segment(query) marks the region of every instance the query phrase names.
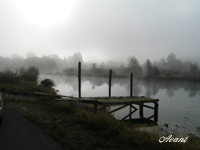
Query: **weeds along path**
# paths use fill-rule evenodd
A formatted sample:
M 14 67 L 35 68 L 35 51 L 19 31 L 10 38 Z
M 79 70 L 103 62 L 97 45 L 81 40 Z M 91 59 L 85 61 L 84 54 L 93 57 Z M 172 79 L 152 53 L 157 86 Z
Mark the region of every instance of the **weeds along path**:
M 4 99 L 8 99 L 21 100 L 34 100 L 37 98 L 31 95 L 23 95 L 9 94 L 4 94 L 3 97 Z

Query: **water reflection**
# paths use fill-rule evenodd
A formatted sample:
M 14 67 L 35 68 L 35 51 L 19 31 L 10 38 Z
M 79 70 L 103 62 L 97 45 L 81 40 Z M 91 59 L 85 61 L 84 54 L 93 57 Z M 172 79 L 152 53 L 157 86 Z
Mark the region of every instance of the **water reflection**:
M 122 115 L 116 115 L 119 117 L 116 117 L 117 119 L 125 121 L 137 123 L 143 125 L 141 124 L 146 124 L 148 126 L 157 126 L 158 118 L 158 103 L 156 102 L 152 103 L 148 104 L 150 103 L 132 104 L 128 104 L 117 106 L 110 106 L 108 112 L 116 116 L 115 112 L 116 113 L 120 113 Z M 151 113 L 145 114 L 144 113 L 144 109 L 151 109 Z
M 193 97 L 197 95 L 200 95 L 200 84 L 188 82 L 180 81 L 158 81 L 160 82 L 148 81 L 148 82 L 140 80 L 133 80 L 133 91 L 132 91 L 134 96 L 137 96 L 142 94 L 147 97 L 153 97 L 151 96 L 157 95 L 160 90 L 165 90 L 167 95 L 172 98 L 175 94 L 175 92 L 180 91 L 178 90 L 182 89 L 186 92 L 187 92 L 189 97 Z M 58 89 L 60 90 L 62 94 L 68 94 L 68 88 L 72 89 L 74 93 L 75 92 L 78 92 L 78 78 L 75 76 L 64 76 L 46 75 L 42 75 L 41 74 L 40 79 L 48 78 L 52 79 L 55 83 L 56 85 L 56 89 L 60 85 L 64 85 L 66 90 L 65 92 L 63 89 Z M 87 84 L 89 84 L 91 89 L 86 89 L 89 90 L 94 90 L 99 87 L 107 85 L 108 87 L 108 78 L 102 77 L 82 77 L 82 89 L 86 88 Z M 112 81 L 112 91 L 114 91 L 115 87 L 119 86 L 122 89 L 126 90 L 126 93 L 122 93 L 122 95 L 128 95 L 129 97 L 130 89 L 130 83 L 129 78 L 113 78 Z M 106 92 L 104 95 L 108 94 Z M 103 93 L 99 93 L 100 95 Z

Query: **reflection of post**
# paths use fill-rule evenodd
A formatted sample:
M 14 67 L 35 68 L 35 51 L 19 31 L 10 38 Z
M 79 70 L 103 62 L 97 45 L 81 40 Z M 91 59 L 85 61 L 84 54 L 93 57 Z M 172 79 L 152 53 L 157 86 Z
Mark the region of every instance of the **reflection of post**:
M 139 110 L 139 114 L 141 119 L 144 118 L 143 111 L 143 103 L 141 103 L 140 106 Z
M 156 102 L 155 104 L 154 102 L 154 108 L 155 106 L 154 111 L 154 121 L 157 122 L 158 120 L 158 105 L 160 105 Z
M 133 85 L 132 87 L 133 82 L 132 84 L 133 80 L 133 73 L 131 73 L 130 76 L 130 97 L 132 97 L 132 89 Z
M 110 70 L 109 77 L 109 97 L 111 97 L 111 84 L 112 74 L 112 70 Z
M 81 62 L 79 62 L 78 65 L 78 88 L 79 94 L 79 98 L 81 98 Z

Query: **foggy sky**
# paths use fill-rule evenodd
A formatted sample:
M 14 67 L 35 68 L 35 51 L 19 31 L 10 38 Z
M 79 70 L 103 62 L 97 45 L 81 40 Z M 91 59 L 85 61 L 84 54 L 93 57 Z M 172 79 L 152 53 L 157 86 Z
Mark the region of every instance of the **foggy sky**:
M 134 56 L 140 61 L 145 61 L 146 59 L 157 60 L 164 58 L 171 53 L 173 53 L 179 58 L 183 60 L 191 60 L 199 62 L 198 59 L 200 55 L 200 0 L 77 0 L 71 9 L 68 17 L 64 23 L 52 26 L 43 27 L 31 22 L 21 14 L 12 0 L 0 0 L 0 56 L 9 57 L 13 54 L 25 57 L 28 52 L 32 51 L 38 56 L 53 54 L 56 54 L 61 57 L 67 57 L 72 54 L 78 52 L 82 53 L 83 59 L 85 61 L 102 61 L 115 60 L 126 61 L 129 56 Z

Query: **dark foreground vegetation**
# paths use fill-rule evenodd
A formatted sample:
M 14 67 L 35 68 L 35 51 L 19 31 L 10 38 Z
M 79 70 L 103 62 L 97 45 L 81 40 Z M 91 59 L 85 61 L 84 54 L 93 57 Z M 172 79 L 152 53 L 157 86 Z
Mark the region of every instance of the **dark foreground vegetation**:
M 110 115 L 102 112 L 94 113 L 90 110 L 87 110 L 69 102 L 57 102 L 49 97 L 40 99 L 27 101 L 7 99 L 5 105 L 15 110 L 19 113 L 24 116 L 38 126 L 66 149 L 81 149 L 85 150 L 92 149 L 107 149 L 111 150 L 120 149 L 125 150 L 136 149 L 140 150 L 142 149 L 149 150 L 160 149 L 164 150 L 173 149 L 183 150 L 194 149 L 200 149 L 200 139 L 195 137 L 190 136 L 188 141 L 185 143 L 177 143 L 167 142 L 159 143 L 160 135 L 156 132 L 152 134 L 142 131 L 137 130 L 138 125 L 130 124 L 129 125 L 123 122 L 119 121 L 115 119 Z

